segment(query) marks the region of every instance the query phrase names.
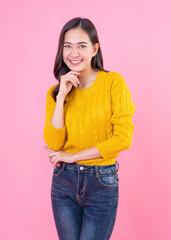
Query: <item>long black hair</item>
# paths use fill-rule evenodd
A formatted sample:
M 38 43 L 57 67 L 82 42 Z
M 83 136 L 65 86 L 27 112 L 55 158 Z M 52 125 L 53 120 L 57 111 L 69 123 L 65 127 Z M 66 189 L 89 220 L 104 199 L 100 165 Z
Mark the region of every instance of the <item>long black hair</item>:
M 87 33 L 92 44 L 94 46 L 95 43 L 99 43 L 99 46 L 97 54 L 93 57 L 92 56 L 91 65 L 93 69 L 102 71 L 109 72 L 109 71 L 103 69 L 103 61 L 102 54 L 98 37 L 97 31 L 94 25 L 90 20 L 86 18 L 77 17 L 72 19 L 65 24 L 62 29 L 59 37 L 58 48 L 57 54 L 55 59 L 54 68 L 53 72 L 55 77 L 59 82 L 59 84 L 58 85 L 54 87 L 52 94 L 55 101 L 56 101 L 56 97 L 59 91 L 60 81 L 61 76 L 65 74 L 71 70 L 67 67 L 67 66 L 63 60 L 63 50 L 65 33 L 69 30 L 72 29 L 79 27 L 85 31 Z

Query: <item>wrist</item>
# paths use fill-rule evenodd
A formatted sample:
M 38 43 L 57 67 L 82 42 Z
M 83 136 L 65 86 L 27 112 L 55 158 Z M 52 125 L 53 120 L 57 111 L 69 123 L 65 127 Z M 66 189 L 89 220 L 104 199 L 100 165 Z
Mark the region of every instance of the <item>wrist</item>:
M 80 160 L 79 157 L 79 152 L 77 152 L 73 154 L 74 161 L 79 161 Z
M 64 102 L 65 98 L 64 96 L 59 93 L 58 93 L 56 97 L 56 100 L 59 102 Z

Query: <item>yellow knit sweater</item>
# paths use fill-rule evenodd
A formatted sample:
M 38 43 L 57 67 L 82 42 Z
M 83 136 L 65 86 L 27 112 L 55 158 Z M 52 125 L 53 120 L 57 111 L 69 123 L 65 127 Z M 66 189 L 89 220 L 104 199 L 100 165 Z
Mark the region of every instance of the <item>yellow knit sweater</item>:
M 85 160 L 81 160 L 77 162 L 78 164 L 93 165 L 104 165 L 115 164 L 118 153 L 131 147 L 134 129 L 134 125 L 132 119 L 136 108 L 132 100 L 131 94 L 123 77 L 118 72 L 109 72 L 99 71 L 95 80 L 89 88 L 83 89 L 79 89 L 74 86 L 70 94 L 65 97 L 66 102 L 64 105 L 64 127 L 59 129 L 52 126 L 50 122 L 53 115 L 56 102 L 54 100 L 51 94 L 52 90 L 56 85 L 51 86 L 48 91 L 46 97 L 46 111 L 44 131 L 43 135 L 45 141 L 49 148 L 55 151 L 62 151 L 72 153 L 78 152 L 96 146 L 102 157 L 100 158 Z

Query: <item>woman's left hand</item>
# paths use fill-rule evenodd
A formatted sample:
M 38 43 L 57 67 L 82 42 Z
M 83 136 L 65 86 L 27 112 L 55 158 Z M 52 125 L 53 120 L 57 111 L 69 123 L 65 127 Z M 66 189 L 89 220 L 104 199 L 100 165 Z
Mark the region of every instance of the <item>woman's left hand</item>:
M 48 150 L 50 153 L 49 152 L 48 157 L 50 161 L 53 165 L 53 166 L 55 169 L 57 164 L 57 166 L 61 165 L 59 164 L 61 161 L 64 162 L 71 163 L 75 162 L 74 156 L 75 158 L 75 153 L 69 153 L 61 151 L 55 151 L 51 150 L 48 146 L 44 146 L 44 149 Z

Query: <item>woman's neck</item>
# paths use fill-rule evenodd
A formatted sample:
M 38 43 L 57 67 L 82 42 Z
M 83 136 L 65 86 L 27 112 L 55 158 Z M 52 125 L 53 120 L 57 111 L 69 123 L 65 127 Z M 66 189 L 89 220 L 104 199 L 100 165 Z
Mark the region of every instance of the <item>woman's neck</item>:
M 80 83 L 77 88 L 79 89 L 83 89 L 88 87 L 91 86 L 95 79 L 96 79 L 97 75 L 97 71 L 93 70 L 89 70 L 91 71 L 81 72 L 81 75 L 78 76 L 78 78 L 80 82 Z

